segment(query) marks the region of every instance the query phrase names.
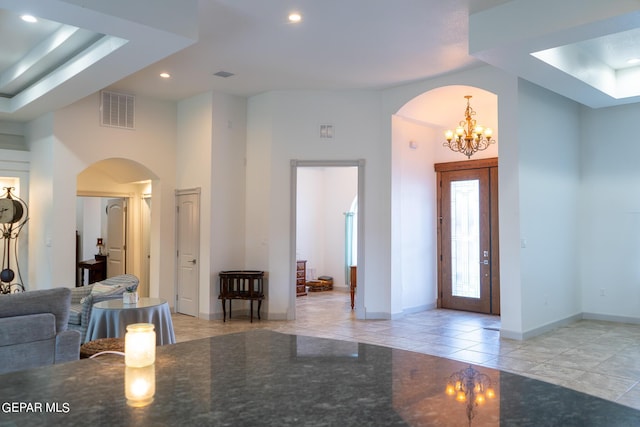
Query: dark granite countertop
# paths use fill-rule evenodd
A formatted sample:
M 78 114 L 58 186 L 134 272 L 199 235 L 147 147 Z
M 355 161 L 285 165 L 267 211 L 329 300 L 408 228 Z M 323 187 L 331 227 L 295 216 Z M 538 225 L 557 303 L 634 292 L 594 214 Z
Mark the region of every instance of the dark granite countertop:
M 444 393 L 451 374 L 469 367 L 464 363 L 433 356 L 366 344 L 282 334 L 263 330 L 257 330 L 158 347 L 155 368 L 156 390 L 153 402 L 144 407 L 132 407 L 127 404 L 124 393 L 124 359 L 114 355 L 0 375 L 0 427 L 53 425 L 78 426 L 389 426 L 397 425 L 426 426 L 640 426 L 640 411 L 551 384 L 487 368 L 476 367 L 477 371 L 489 375 L 497 396 L 474 409 L 470 424 L 465 405 Z

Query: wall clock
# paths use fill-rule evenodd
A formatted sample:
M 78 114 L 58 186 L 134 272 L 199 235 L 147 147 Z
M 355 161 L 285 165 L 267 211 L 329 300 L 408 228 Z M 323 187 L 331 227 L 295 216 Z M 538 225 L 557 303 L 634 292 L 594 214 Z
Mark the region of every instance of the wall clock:
M 24 210 L 22 204 L 18 201 L 14 199 L 8 198 L 2 198 L 0 201 L 0 223 L 16 223 L 22 218 Z

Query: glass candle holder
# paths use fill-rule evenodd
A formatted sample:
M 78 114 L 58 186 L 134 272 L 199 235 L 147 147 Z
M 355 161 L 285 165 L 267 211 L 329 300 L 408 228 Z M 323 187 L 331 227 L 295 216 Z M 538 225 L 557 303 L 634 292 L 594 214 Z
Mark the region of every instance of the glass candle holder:
M 141 368 L 155 363 L 156 335 L 154 329 L 154 325 L 149 323 L 138 323 L 136 324 L 131 324 L 126 327 L 125 342 L 125 366 Z

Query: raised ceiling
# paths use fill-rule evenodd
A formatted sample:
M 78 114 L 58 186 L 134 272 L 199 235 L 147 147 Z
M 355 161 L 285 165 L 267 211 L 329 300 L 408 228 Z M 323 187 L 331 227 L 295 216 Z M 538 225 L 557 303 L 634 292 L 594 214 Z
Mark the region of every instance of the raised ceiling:
M 0 0 L 0 94 L 0 120 L 25 121 L 69 104 L 106 87 L 161 99 L 178 100 L 211 90 L 244 96 L 275 90 L 349 90 L 386 88 L 488 63 L 589 106 L 598 107 L 638 101 L 634 86 L 638 86 L 635 66 L 620 66 L 631 56 L 640 57 L 637 29 L 640 25 L 640 3 L 635 0 L 582 0 L 578 1 L 532 0 L 322 0 L 163 0 L 109 0 Z M 30 13 L 42 20 L 30 25 L 18 19 L 21 13 Z M 287 16 L 295 8 L 303 17 L 299 24 L 288 23 Z M 555 61 L 544 61 L 532 54 L 545 50 Z M 616 90 L 607 92 L 598 82 L 606 78 Z M 220 70 L 234 74 L 226 78 L 214 76 Z M 159 77 L 160 71 L 172 74 L 168 80 Z

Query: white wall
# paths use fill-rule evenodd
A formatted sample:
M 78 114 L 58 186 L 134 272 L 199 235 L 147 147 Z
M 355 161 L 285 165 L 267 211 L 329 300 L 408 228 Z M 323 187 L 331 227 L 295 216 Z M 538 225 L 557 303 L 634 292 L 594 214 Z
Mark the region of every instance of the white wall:
M 217 299 L 217 281 L 219 271 L 244 268 L 244 224 L 246 99 L 214 92 L 208 92 L 180 102 L 178 106 L 178 147 L 176 160 L 177 168 L 177 189 L 200 188 L 200 260 L 199 317 L 209 319 L 221 317 L 221 307 Z
M 25 130 L 25 136 L 30 149 L 31 156 L 30 169 L 30 206 L 31 217 L 29 227 L 29 254 L 30 266 L 28 275 L 29 286 L 31 290 L 46 289 L 62 284 L 71 287 L 75 284 L 74 264 L 76 255 L 72 255 L 73 261 L 67 261 L 71 269 L 62 280 L 54 280 L 55 275 L 60 270 L 54 268 L 58 259 L 54 259 L 54 253 L 52 246 L 54 216 L 53 209 L 53 146 L 54 142 L 53 133 L 53 112 L 30 122 Z M 66 217 L 73 220 L 73 227 L 69 229 L 74 241 L 74 245 L 67 245 L 65 249 L 67 254 L 75 254 L 75 203 L 66 205 L 71 212 L 67 211 Z M 57 255 L 61 255 L 64 251 L 58 251 Z
M 389 172 L 390 146 L 381 142 L 379 130 L 379 94 L 367 91 L 338 92 L 289 91 L 264 94 L 249 99 L 247 149 L 247 260 L 269 272 L 269 318 L 294 318 L 295 302 L 290 249 L 290 207 L 291 160 L 350 160 L 365 159 L 365 205 L 358 208 L 365 211 L 364 238 L 366 263 L 359 261 L 364 267 L 362 288 L 359 283 L 359 298 L 363 298 L 363 311 L 368 318 L 388 316 L 390 272 L 388 267 L 389 251 Z M 329 141 L 319 139 L 319 127 L 321 123 L 334 124 L 336 137 Z
M 613 320 L 640 322 L 640 223 L 640 199 L 638 192 L 640 181 L 640 169 L 637 162 L 640 157 L 640 145 L 637 137 L 633 136 L 633 129 L 640 116 L 640 103 L 595 110 L 583 107 L 581 114 L 581 150 L 582 170 L 580 214 L 578 218 L 581 232 L 580 237 L 581 256 L 580 275 L 582 283 L 582 310 L 592 317 Z
M 211 222 L 210 239 L 207 243 L 211 249 L 211 264 L 207 282 L 211 289 L 210 300 L 216 318 L 222 318 L 221 305 L 217 299 L 218 291 L 218 273 L 223 270 L 244 269 L 253 269 L 254 267 L 245 264 L 245 208 L 246 164 L 247 100 L 245 98 L 218 93 L 213 93 L 213 115 L 211 171 Z M 268 308 L 268 301 L 263 305 Z
M 579 156 L 581 123 L 578 104 L 522 79 L 519 84 L 519 114 L 522 118 L 518 140 L 520 152 L 519 159 L 521 232 L 522 245 L 521 253 L 522 307 L 523 331 L 525 335 L 545 326 L 580 314 L 580 286 L 578 270 L 578 221 L 581 211 L 578 206 L 580 171 Z M 532 131 L 531 126 L 534 122 L 541 125 L 544 132 Z
M 297 171 L 296 216 L 296 260 L 306 260 L 306 280 L 314 279 L 312 271 L 324 270 L 325 240 L 327 233 L 323 207 L 325 203 L 324 196 L 324 178 L 323 169 L 318 167 L 299 167 Z
M 76 180 L 78 174 L 91 164 L 107 158 L 125 158 L 130 159 L 146 167 L 158 177 L 153 186 L 154 213 L 152 220 L 151 286 L 150 295 L 163 297 L 172 303 L 174 299 L 173 279 L 175 254 L 174 215 L 176 115 L 175 103 L 147 99 L 136 97 L 136 130 L 128 130 L 99 126 L 99 94 L 96 93 L 65 108 L 28 123 L 26 135 L 32 154 L 31 183 L 34 215 L 31 220 L 30 259 L 36 265 L 30 269 L 30 276 L 40 289 L 58 286 L 73 286 L 75 273 L 74 258 L 68 254 L 75 254 L 75 214 Z
M 402 292 L 401 297 L 403 312 L 412 312 L 436 307 L 437 298 L 437 232 L 436 185 L 434 166 L 434 152 L 442 146 L 434 144 L 437 132 L 425 125 L 397 116 L 393 116 L 393 138 L 394 152 L 399 153 L 401 173 L 398 187 L 400 204 L 399 214 L 400 252 L 399 256 Z
M 209 92 L 178 102 L 177 144 L 176 157 L 176 190 L 200 189 L 200 210 L 199 215 L 200 223 L 199 270 L 198 309 L 199 317 L 208 318 L 213 308 L 211 302 L 211 289 L 209 281 L 211 265 L 211 176 L 213 112 L 212 101 L 212 94 Z
M 333 277 L 335 287 L 346 287 L 345 278 L 345 217 L 344 213 L 349 212 L 354 199 L 357 194 L 357 179 L 358 171 L 356 167 L 331 167 L 325 169 L 324 202 L 323 206 L 324 220 L 328 231 L 325 237 L 325 247 L 324 264 L 322 268 L 317 270 L 317 275 Z M 356 224 L 354 220 L 354 229 Z

